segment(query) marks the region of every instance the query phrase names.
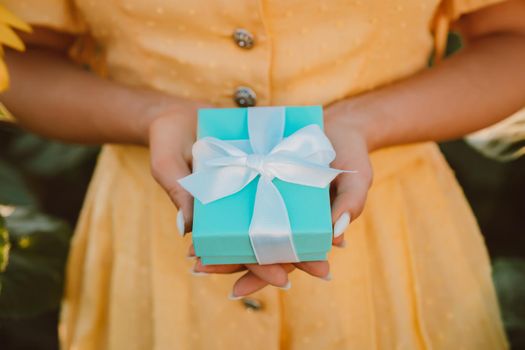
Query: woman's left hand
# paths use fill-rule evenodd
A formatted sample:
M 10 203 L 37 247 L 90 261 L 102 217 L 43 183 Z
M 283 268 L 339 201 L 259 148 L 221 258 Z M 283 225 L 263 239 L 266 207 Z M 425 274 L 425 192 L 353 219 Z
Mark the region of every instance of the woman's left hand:
M 332 165 L 335 168 L 347 170 L 356 170 L 358 173 L 345 173 L 338 176 L 332 185 L 333 200 L 332 205 L 332 220 L 334 224 L 334 233 L 333 244 L 339 247 L 344 247 L 344 232 L 352 220 L 358 217 L 363 209 L 369 187 L 372 181 L 372 171 L 368 154 L 368 143 L 363 129 L 352 117 L 349 104 L 344 101 L 328 107 L 325 112 L 325 131 L 334 146 L 337 156 Z M 325 261 L 303 262 L 299 263 L 262 265 L 255 264 L 205 265 L 197 258 L 193 271 L 197 273 L 212 273 L 227 274 L 247 270 L 234 284 L 231 296 L 235 298 L 245 296 L 261 289 L 270 284 L 285 289 L 289 287 L 288 274 L 297 268 L 313 276 L 326 280 L 331 280 L 329 263 Z M 193 246 L 190 246 L 189 256 L 195 256 Z
M 330 140 L 336 152 L 336 160 L 330 165 L 337 169 L 357 171 L 353 173 L 344 173 L 338 176 L 332 183 L 332 218 L 334 225 L 334 235 L 333 244 L 337 246 L 345 246 L 344 233 L 350 222 L 356 219 L 363 211 L 368 192 L 373 180 L 373 173 L 369 156 L 371 149 L 371 139 L 367 132 L 366 126 L 363 121 L 367 118 L 356 118 L 356 110 L 352 100 L 344 100 L 328 107 L 325 111 L 325 132 Z

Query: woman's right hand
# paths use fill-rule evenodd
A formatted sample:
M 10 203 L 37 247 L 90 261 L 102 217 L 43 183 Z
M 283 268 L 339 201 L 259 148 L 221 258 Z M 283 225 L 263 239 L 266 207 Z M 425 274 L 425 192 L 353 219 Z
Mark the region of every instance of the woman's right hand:
M 148 112 L 146 127 L 146 136 L 150 151 L 151 172 L 156 181 L 163 187 L 179 211 L 177 219 L 178 228 L 181 234 L 191 231 L 191 227 L 193 212 L 193 197 L 179 185 L 178 180 L 191 174 L 192 146 L 195 141 L 198 109 L 204 107 L 201 103 L 190 101 L 177 100 L 172 103 L 151 108 Z

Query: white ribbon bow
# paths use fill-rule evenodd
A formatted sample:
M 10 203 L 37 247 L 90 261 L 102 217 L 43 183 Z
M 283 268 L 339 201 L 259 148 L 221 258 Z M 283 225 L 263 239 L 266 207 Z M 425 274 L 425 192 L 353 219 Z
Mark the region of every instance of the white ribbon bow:
M 226 141 L 211 137 L 205 137 L 197 141 L 192 148 L 195 168 L 194 173 L 179 180 L 180 184 L 196 198 L 205 204 L 236 193 L 241 190 L 258 176 L 260 176 L 255 197 L 253 213 L 249 229 L 249 236 L 258 264 L 269 264 L 283 262 L 299 262 L 292 239 L 292 234 L 287 209 L 280 193 L 271 180 L 275 178 L 300 185 L 324 188 L 339 174 L 346 171 L 330 168 L 329 164 L 335 159 L 335 152 L 329 140 L 318 125 L 309 125 L 300 129 L 288 137 L 283 138 L 285 119 L 285 107 L 257 107 L 248 109 L 248 126 L 249 140 Z

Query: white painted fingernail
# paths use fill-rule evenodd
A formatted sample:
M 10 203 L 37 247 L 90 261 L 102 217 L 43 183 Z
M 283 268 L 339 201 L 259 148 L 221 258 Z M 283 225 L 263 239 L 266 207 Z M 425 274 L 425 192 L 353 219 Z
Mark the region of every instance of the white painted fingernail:
M 350 223 L 351 218 L 349 213 L 348 212 L 344 212 L 339 218 L 336 222 L 334 226 L 334 237 L 338 237 L 345 232 Z
M 283 286 L 277 288 L 279 288 L 283 290 L 289 290 L 291 287 L 291 281 L 289 281 Z
M 185 223 L 184 216 L 182 210 L 179 210 L 177 214 L 176 221 L 177 226 L 179 233 L 183 238 L 185 234 Z
M 231 300 L 239 300 L 243 298 L 243 296 L 238 296 L 234 295 L 233 291 L 228 295 L 228 299 Z
M 194 268 L 191 268 L 190 271 L 191 274 L 195 276 L 204 276 L 209 275 L 208 273 L 204 272 L 199 272 L 194 270 Z
M 327 281 L 331 281 L 333 277 L 332 276 L 331 272 L 330 272 L 325 276 L 320 278 L 323 280 Z

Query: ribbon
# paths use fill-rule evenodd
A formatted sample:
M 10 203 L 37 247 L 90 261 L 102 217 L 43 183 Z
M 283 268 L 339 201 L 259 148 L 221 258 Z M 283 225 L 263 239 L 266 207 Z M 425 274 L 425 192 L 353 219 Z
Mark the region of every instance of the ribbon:
M 283 262 L 295 262 L 299 261 L 292 239 L 292 232 L 286 206 L 279 191 L 272 181 L 275 178 L 300 185 L 324 188 L 339 174 L 346 171 L 330 168 L 329 164 L 335 159 L 335 152 L 329 140 L 318 125 L 309 125 L 300 129 L 288 137 L 283 137 L 285 121 L 285 107 L 248 107 L 248 126 L 249 140 L 226 141 L 211 137 L 205 137 L 199 140 L 193 145 L 194 173 L 179 180 L 180 184 L 196 198 L 205 204 L 236 193 L 252 181 L 259 177 L 255 198 L 253 213 L 249 229 L 249 236 L 258 264 L 269 264 Z

